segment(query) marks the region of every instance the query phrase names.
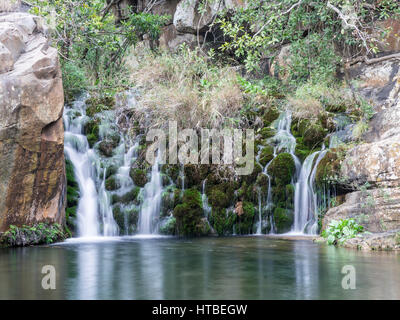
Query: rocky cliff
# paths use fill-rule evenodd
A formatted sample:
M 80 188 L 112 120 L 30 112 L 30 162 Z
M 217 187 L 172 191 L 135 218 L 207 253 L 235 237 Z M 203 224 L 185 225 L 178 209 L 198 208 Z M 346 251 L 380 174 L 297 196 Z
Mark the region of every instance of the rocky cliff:
M 49 46 L 49 40 L 46 36 L 46 30 L 40 19 L 25 12 L 5 12 L 13 9 L 5 6 L 0 16 L 0 175 L 0 231 L 5 231 L 11 224 L 19 226 L 24 224 L 29 225 L 39 222 L 62 223 L 64 219 L 65 205 L 65 171 L 63 145 L 64 140 L 62 116 L 64 100 L 61 73 L 56 49 Z
M 344 181 L 347 186 L 355 191 L 346 194 L 344 203 L 329 210 L 323 219 L 323 228 L 327 226 L 332 219 L 337 220 L 347 218 L 356 218 L 369 231 L 379 235 L 367 235 L 363 239 L 355 239 L 348 242 L 347 246 L 375 249 L 382 247 L 392 247 L 395 242 L 396 232 L 400 230 L 400 88 L 400 65 L 399 56 L 373 64 L 362 64 L 351 69 L 350 73 L 357 90 L 374 106 L 374 115 L 369 123 L 368 131 L 362 136 L 362 142 L 349 149 L 339 164 L 338 180 Z
M 163 28 L 159 41 L 160 46 L 171 49 L 176 49 L 180 44 L 185 43 L 193 48 L 202 43 L 208 35 L 214 42 L 219 35 L 212 34 L 210 27 L 217 13 L 226 10 L 243 7 L 247 4 L 244 0 L 223 0 L 208 2 L 203 10 L 198 10 L 203 2 L 196 0 L 163 0 L 159 1 L 141 0 L 108 0 L 113 6 L 114 15 L 120 20 L 127 16 L 129 7 L 138 12 L 149 12 L 160 15 L 168 15 L 170 18 L 169 24 Z M 203 11 L 200 15 L 199 11 Z

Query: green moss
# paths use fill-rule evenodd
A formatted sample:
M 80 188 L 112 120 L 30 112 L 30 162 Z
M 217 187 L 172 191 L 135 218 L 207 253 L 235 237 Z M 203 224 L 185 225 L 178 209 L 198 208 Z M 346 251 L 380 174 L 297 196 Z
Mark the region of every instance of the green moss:
M 113 134 L 108 137 L 100 142 L 98 147 L 101 154 L 106 157 L 111 157 L 113 154 L 113 150 L 118 146 L 120 139 L 119 135 L 115 134 Z
M 85 103 L 86 103 L 86 115 L 90 117 L 92 117 L 96 114 L 105 110 L 109 110 L 112 109 L 115 103 L 115 99 L 112 97 L 102 97 L 100 98 L 96 97 L 92 97 L 88 99 L 87 99 Z
M 242 205 L 243 209 L 243 214 L 239 216 L 238 217 L 237 227 L 236 229 L 238 234 L 248 234 L 252 233 L 253 223 L 254 218 L 255 214 L 255 209 L 253 203 L 245 201 L 244 201 Z
M 128 192 L 120 196 L 116 194 L 113 194 L 112 197 L 112 203 L 120 203 L 127 204 L 132 202 L 136 202 L 140 189 L 139 187 L 134 187 L 133 189 Z
M 272 122 L 278 118 L 280 113 L 277 107 L 273 106 L 270 106 L 264 113 L 263 118 L 264 126 L 268 126 L 271 125 Z
M 162 222 L 162 223 L 159 229 L 160 234 L 169 235 L 174 235 L 176 231 L 176 218 L 172 216 L 169 217 L 165 220 L 167 221 Z
M 220 236 L 232 234 L 233 230 L 233 226 L 236 221 L 236 214 L 224 208 L 213 208 L 211 213 L 210 222 L 213 226 L 214 229 L 217 233 Z
M 193 188 L 191 189 L 186 189 L 183 196 L 182 203 L 177 205 L 174 209 L 173 214 L 176 220 L 177 231 L 179 235 L 190 236 L 197 236 L 205 234 L 206 230 L 203 218 L 203 210 L 202 206 L 201 195 L 199 191 Z
M 106 190 L 111 191 L 115 190 L 121 187 L 115 176 L 113 175 L 114 176 L 110 176 L 105 182 L 105 186 Z
M 80 193 L 79 192 L 79 186 L 75 178 L 73 165 L 70 160 L 66 159 L 65 164 L 66 171 L 67 187 L 67 193 L 66 216 L 66 223 L 67 227 L 73 231 L 75 230 L 75 222 L 76 218 L 77 206 L 79 202 Z
M 208 197 L 209 203 L 210 203 L 212 207 L 225 208 L 229 207 L 229 206 L 234 198 L 234 189 L 233 185 L 227 182 L 223 183 L 221 183 L 213 186 L 206 191 Z
M 208 167 L 210 166 L 204 165 L 199 165 L 189 164 L 184 166 L 185 186 L 185 187 L 190 188 L 194 186 L 200 186 L 203 180 L 207 177 L 208 173 Z
M 88 142 L 91 148 L 92 148 L 97 141 L 99 141 L 99 125 L 100 119 L 96 118 L 96 119 L 89 120 L 85 125 L 84 128 L 84 133 L 87 137 Z
M 341 174 L 340 173 L 341 163 L 344 157 L 344 153 L 336 149 L 332 149 L 327 152 L 318 165 L 316 172 L 316 183 L 318 186 L 322 186 L 330 184 L 330 185 L 343 183 L 345 181 L 340 181 Z
M 282 233 L 290 231 L 293 224 L 294 215 L 293 214 L 293 210 L 290 210 L 285 208 L 277 207 L 274 211 L 274 219 L 276 228 L 278 233 Z
M 261 134 L 262 138 L 267 139 L 272 137 L 276 134 L 276 130 L 274 128 L 268 127 L 263 127 L 260 131 L 260 136 Z
M 130 176 L 137 187 L 144 187 L 145 185 L 148 181 L 146 173 L 144 170 L 137 168 L 131 168 L 130 172 Z
M 114 165 L 112 165 L 108 167 L 107 168 L 105 172 L 105 178 L 107 179 L 111 176 L 117 173 L 118 169 L 118 167 Z
M 269 146 L 265 146 L 261 151 L 259 161 L 261 164 L 261 165 L 265 167 L 268 162 L 269 162 L 273 159 L 274 153 L 274 149 L 273 147 L 268 145 Z
M 286 185 L 290 183 L 295 172 L 295 163 L 292 156 L 288 153 L 282 153 L 277 155 L 271 163 L 268 169 L 268 173 L 272 176 L 276 185 Z
M 320 146 L 322 143 L 327 133 L 327 132 L 319 122 L 312 122 L 308 119 L 304 119 L 299 122 L 298 127 L 298 131 L 299 135 L 304 139 L 302 141 L 304 145 L 310 149 L 313 149 Z
M 131 233 L 135 231 L 137 227 L 137 224 L 139 215 L 139 211 L 137 208 L 129 209 L 124 208 L 120 206 L 115 206 L 113 209 L 113 216 L 115 221 L 122 232 L 128 231 L 128 233 Z

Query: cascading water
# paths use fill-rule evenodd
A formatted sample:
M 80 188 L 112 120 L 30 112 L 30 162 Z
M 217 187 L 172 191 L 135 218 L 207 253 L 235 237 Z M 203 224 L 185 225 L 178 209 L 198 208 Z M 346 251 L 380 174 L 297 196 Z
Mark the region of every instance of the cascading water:
M 64 110 L 65 140 L 65 145 L 64 149 L 67 157 L 72 163 L 74 167 L 75 176 L 79 186 L 80 194 L 80 198 L 77 209 L 77 220 L 78 236 L 82 237 L 113 236 L 118 234 L 118 228 L 112 216 L 112 211 L 108 201 L 100 201 L 104 196 L 102 191 L 104 186 L 100 187 L 100 195 L 96 187 L 96 182 L 99 178 L 99 173 L 96 169 L 96 163 L 98 163 L 98 157 L 92 148 L 90 149 L 89 144 L 85 135 L 83 135 L 83 128 L 87 120 L 85 106 L 85 102 L 86 96 L 83 96 L 74 103 L 71 108 L 67 107 Z M 103 203 L 100 207 L 98 203 Z M 100 209 L 101 217 L 99 214 Z
M 319 163 L 326 154 L 325 146 L 323 145 L 322 151 L 316 151 L 308 156 L 303 163 L 300 175 L 295 187 L 295 216 L 294 225 L 292 231 L 295 233 L 316 234 L 318 230 L 318 206 L 317 195 L 315 191 L 315 181 L 316 171 Z
M 140 211 L 138 227 L 139 234 L 157 234 L 158 230 L 158 224 L 156 220 L 159 216 L 161 204 L 163 187 L 162 186 L 162 179 L 160 170 L 159 165 L 159 160 L 158 155 L 152 167 L 151 176 L 151 180 L 144 186 L 143 195 L 143 203 Z
M 262 211 L 265 210 L 269 213 L 269 218 L 270 234 L 274 234 L 276 230 L 272 212 L 271 211 L 273 207 L 272 197 L 271 178 L 268 172 L 268 168 L 272 162 L 280 152 L 284 151 L 289 153 L 292 157 L 295 163 L 296 173 L 297 178 L 302 167 L 300 161 L 295 154 L 296 140 L 290 131 L 291 127 L 291 113 L 287 111 L 281 113 L 275 123 L 276 133 L 270 140 L 274 145 L 273 154 L 273 158 L 267 163 L 263 169 L 263 172 L 266 176 L 268 180 L 268 187 L 266 200 L 264 206 L 262 205 L 263 201 L 261 191 L 258 192 L 259 208 L 258 207 L 259 215 L 259 221 L 257 227 L 257 234 L 262 234 Z M 262 147 L 256 159 L 259 164 L 259 157 Z

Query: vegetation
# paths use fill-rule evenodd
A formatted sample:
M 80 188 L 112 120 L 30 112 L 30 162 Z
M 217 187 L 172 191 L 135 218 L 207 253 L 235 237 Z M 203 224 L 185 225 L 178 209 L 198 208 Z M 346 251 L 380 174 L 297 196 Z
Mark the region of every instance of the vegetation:
M 332 220 L 327 227 L 322 233 L 322 235 L 326 240 L 329 245 L 339 245 L 349 239 L 356 237 L 358 234 L 363 232 L 364 230 L 363 226 L 357 224 L 354 219 L 345 219 L 338 221 Z
M 59 224 L 54 224 L 50 225 L 45 223 L 39 223 L 32 226 L 28 226 L 24 225 L 22 227 L 18 227 L 14 225 L 10 225 L 10 229 L 1 235 L 0 243 L 7 246 L 23 246 L 43 244 L 48 244 L 65 239 L 66 235 L 62 228 Z
M 33 0 L 29 2 L 34 5 L 31 11 L 35 14 L 45 17 L 59 49 L 64 86 L 68 98 L 84 89 L 90 88 L 95 89 L 104 94 L 109 94 L 119 88 L 127 86 L 124 68 L 122 62 L 128 48 L 143 39 L 144 34 L 148 34 L 152 40 L 158 38 L 161 28 L 169 18 L 165 16 L 160 16 L 147 13 L 136 13 L 132 8 L 126 19 L 117 24 L 106 0 L 94 0 L 90 1 L 76 0 Z

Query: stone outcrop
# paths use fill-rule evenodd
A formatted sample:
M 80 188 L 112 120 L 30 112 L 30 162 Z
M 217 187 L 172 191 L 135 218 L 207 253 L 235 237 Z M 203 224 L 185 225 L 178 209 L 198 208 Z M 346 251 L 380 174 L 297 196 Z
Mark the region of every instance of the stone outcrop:
M 369 123 L 369 129 L 363 136 L 363 142 L 349 150 L 340 165 L 340 177 L 359 191 L 346 194 L 344 203 L 329 210 L 323 220 L 323 229 L 327 226 L 332 219 L 337 220 L 345 218 L 354 218 L 369 231 L 375 233 L 393 232 L 400 229 L 400 95 L 400 61 L 393 59 L 370 65 L 361 65 L 351 70 L 351 75 L 357 84 L 357 90 L 374 106 L 375 114 Z M 374 247 L 379 239 L 388 239 L 384 234 L 377 237 L 362 237 L 352 242 L 354 246 L 363 248 Z
M 64 100 L 61 74 L 57 52 L 55 48 L 50 47 L 46 32 L 39 18 L 24 12 L 2 12 L 0 16 L 0 172 L 0 232 L 6 230 L 11 225 L 32 225 L 39 222 L 56 223 L 63 223 L 65 212 L 65 174 L 63 144 L 64 140 L 62 115 Z
M 114 2 L 113 11 L 118 21 L 124 19 L 129 12 L 128 7 L 130 7 L 137 12 L 149 12 L 160 15 L 169 15 L 171 19 L 168 25 L 164 27 L 160 38 L 159 42 L 162 47 L 168 48 L 173 50 L 183 43 L 185 43 L 191 47 L 195 47 L 204 41 L 204 37 L 213 21 L 217 13 L 226 10 L 230 10 L 246 6 L 246 0 L 220 0 L 209 2 L 200 15 L 199 10 L 201 2 L 198 0 L 164 0 L 160 1 L 140 0 L 120 0 Z

